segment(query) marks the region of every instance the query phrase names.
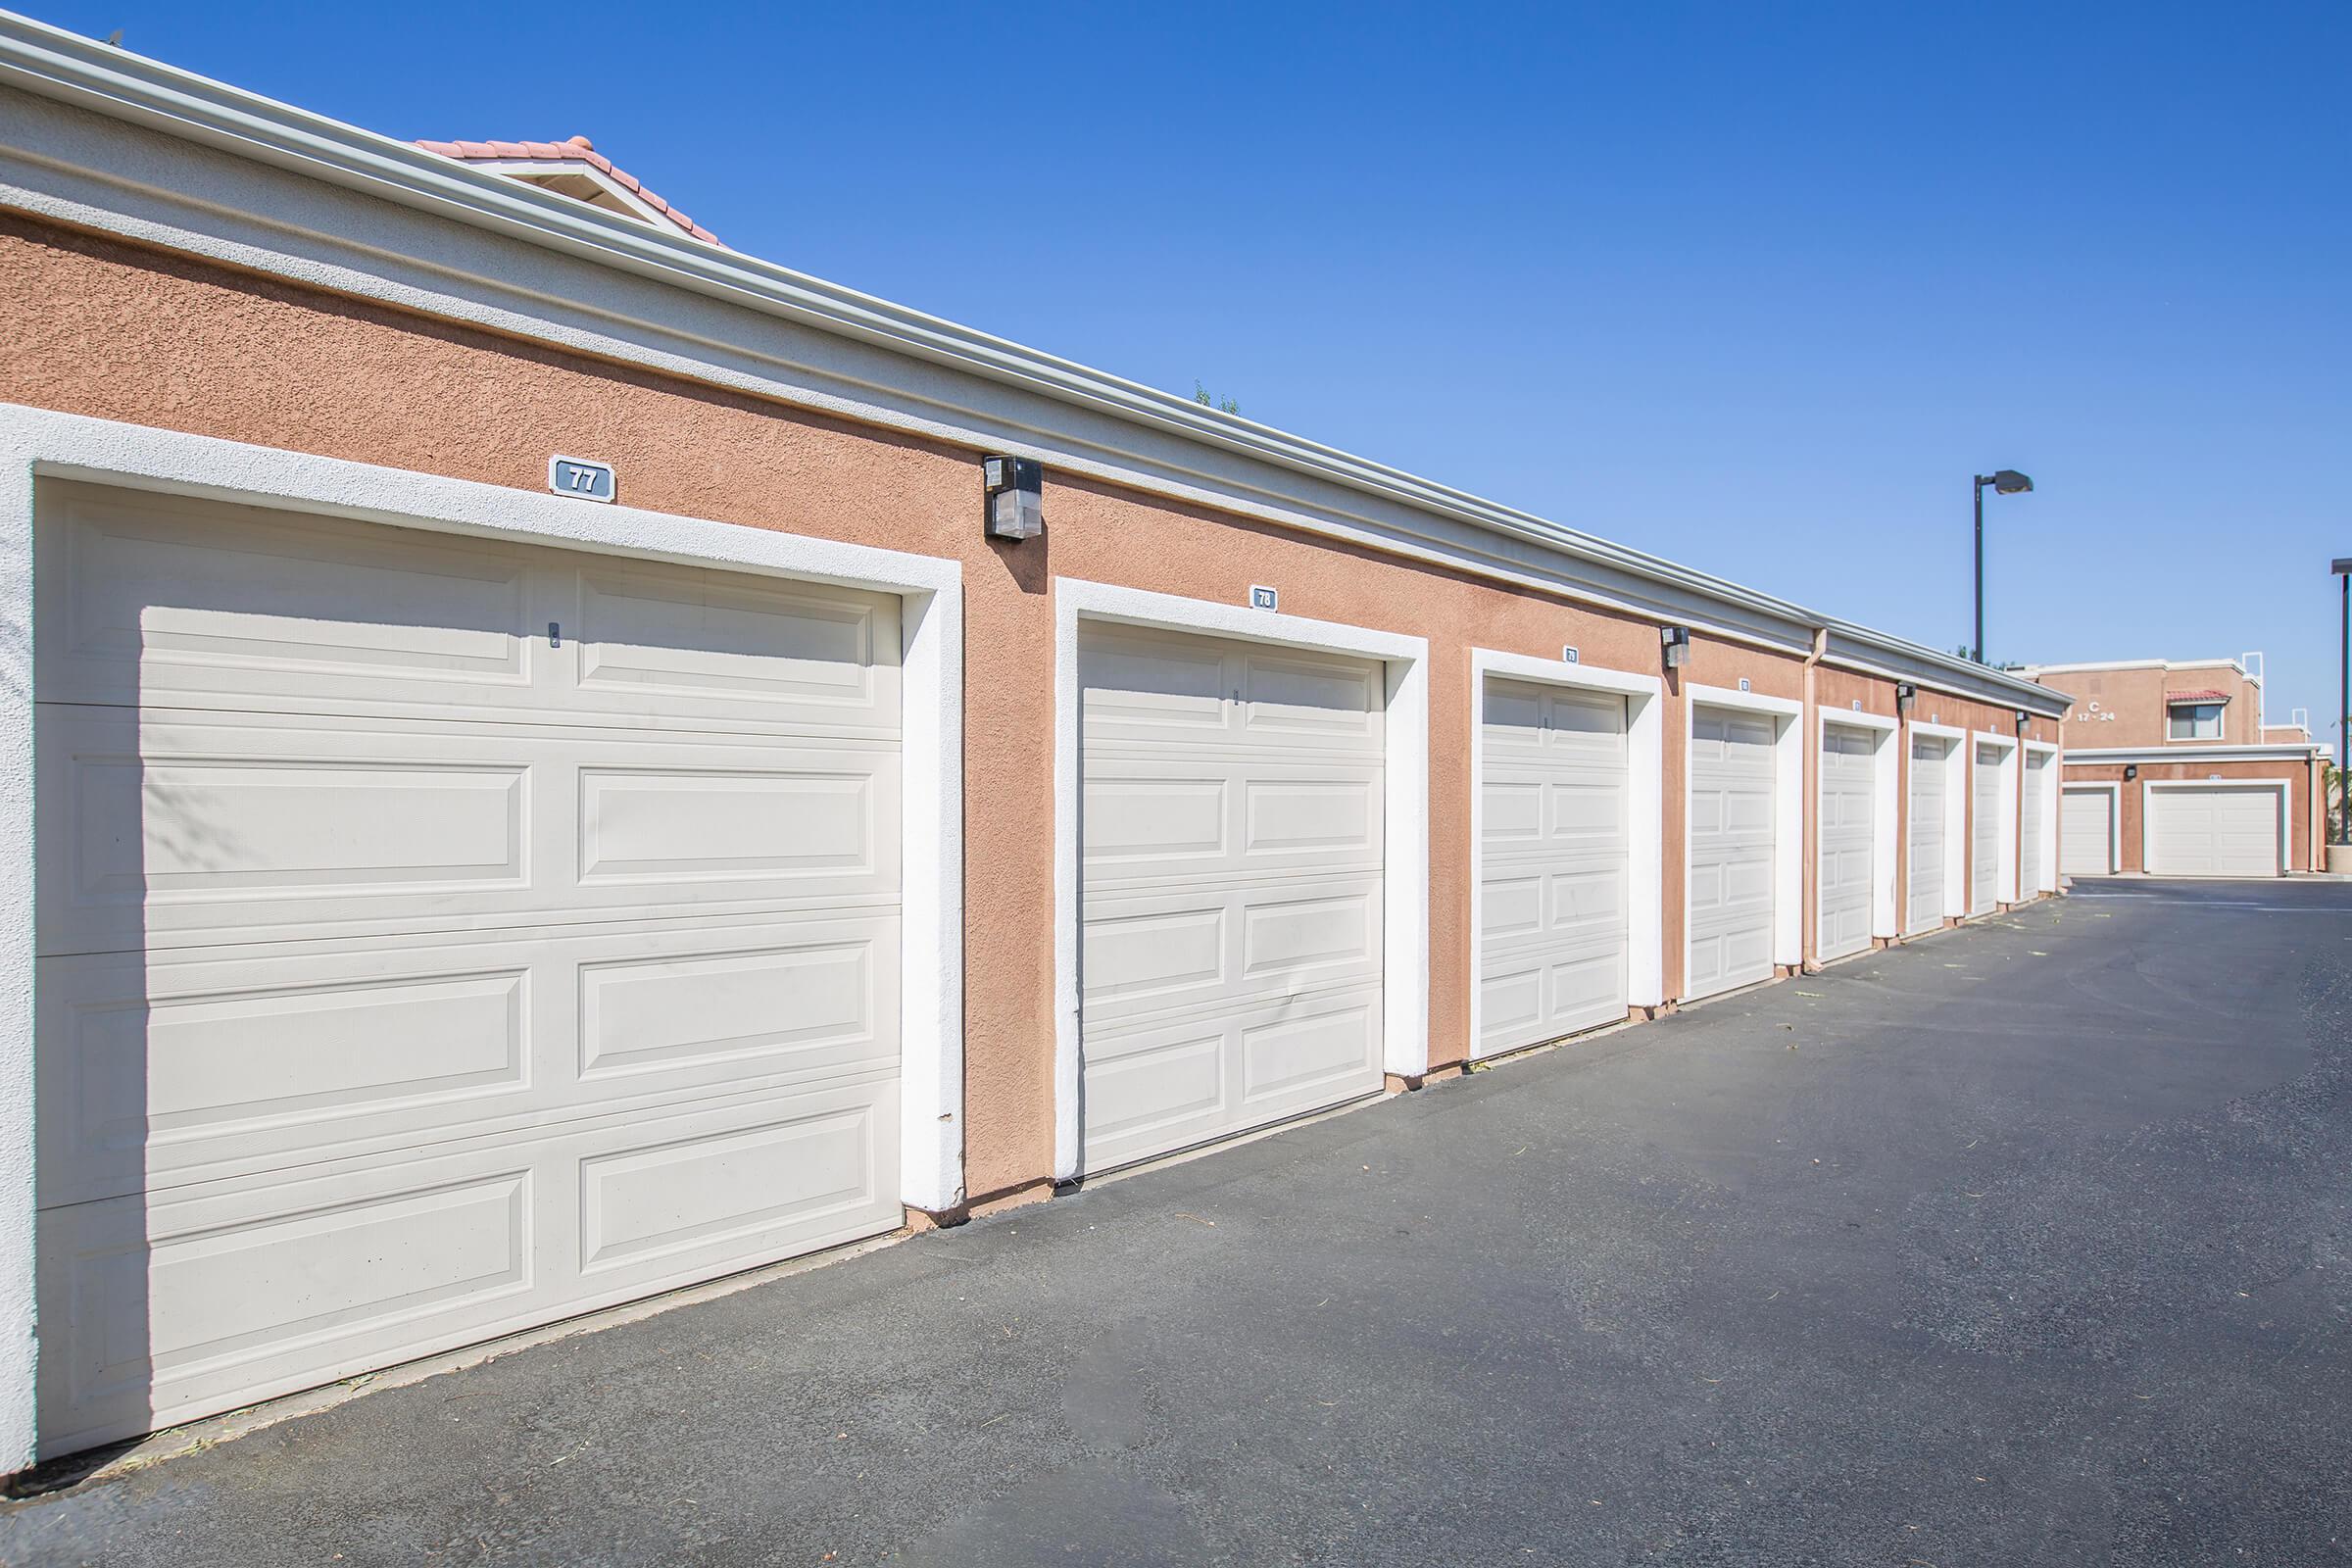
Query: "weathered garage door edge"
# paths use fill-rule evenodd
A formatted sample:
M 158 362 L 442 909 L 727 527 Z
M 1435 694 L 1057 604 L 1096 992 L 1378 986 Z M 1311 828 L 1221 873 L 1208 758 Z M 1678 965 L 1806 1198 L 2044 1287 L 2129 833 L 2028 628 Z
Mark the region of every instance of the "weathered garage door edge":
M 1078 833 L 1080 708 L 1079 624 L 1087 619 L 1344 654 L 1382 661 L 1386 667 L 1384 805 L 1387 822 L 1383 879 L 1383 1037 L 1387 1072 L 1416 1078 L 1428 1071 L 1429 872 L 1427 640 L 1423 638 L 1078 579 L 1055 577 L 1054 762 L 1054 1180 L 1065 1183 L 1081 1176 L 1080 870 Z
M 1662 681 L 1658 678 L 1475 647 L 1471 649 L 1470 714 L 1482 712 L 1488 677 L 1495 676 L 1618 695 L 1627 699 L 1628 876 L 1627 885 L 1627 982 L 1629 1006 L 1655 1006 L 1663 1004 L 1664 927 L 1662 847 L 1663 747 Z M 1484 747 L 1474 743 L 1470 749 L 1470 841 L 1469 1034 L 1474 1054 L 1482 1037 L 1484 909 L 1477 894 L 1484 875 Z
M 577 500 L 65 414 L 9 407 L 0 409 L 0 905 L 21 912 L 0 926 L 0 1180 L 8 1196 L 0 1213 L 0 1456 L 31 1456 L 36 1438 L 33 954 L 32 550 L 34 478 L 64 478 L 247 504 L 295 508 L 357 520 L 840 583 L 903 596 L 904 770 L 902 1202 L 924 1210 L 952 1209 L 962 1198 L 961 569 L 950 561 Z
M 1739 710 L 1771 716 L 1776 724 L 1774 751 L 1774 965 L 1795 965 L 1801 963 L 1804 851 L 1803 727 L 1801 702 L 1690 682 L 1684 690 L 1683 752 L 1687 766 L 1684 787 L 1683 880 L 1685 993 L 1689 990 L 1692 845 L 1689 767 L 1696 710 L 1699 706 Z

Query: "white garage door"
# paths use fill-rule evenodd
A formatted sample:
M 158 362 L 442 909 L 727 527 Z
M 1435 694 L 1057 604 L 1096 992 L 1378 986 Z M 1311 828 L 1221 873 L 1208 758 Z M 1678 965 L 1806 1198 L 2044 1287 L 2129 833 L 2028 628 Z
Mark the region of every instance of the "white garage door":
M 2147 871 L 2153 876 L 2271 877 L 2279 874 L 2280 792 L 2273 788 L 2200 784 L 2189 787 L 2149 789 L 2144 797 L 2147 827 Z
M 1627 1008 L 1627 708 L 1621 697 L 1490 678 L 1486 683 L 1482 728 L 1480 1055 L 1548 1041 L 1584 1029 L 1625 1019 Z
M 1083 1161 L 1090 1173 L 1379 1091 L 1382 1085 L 1383 670 L 1379 664 L 1274 647 L 1115 627 L 1090 628 L 1081 640 L 1081 1000 Z
M 1774 717 L 1748 711 L 1700 706 L 1693 709 L 1690 771 L 1690 829 L 1689 969 L 1685 996 L 1693 999 L 1771 978 L 1774 964 L 1775 905 Z
M 2051 760 L 2048 754 L 2028 753 L 2025 760 L 2020 818 L 2020 847 L 2021 868 L 2019 898 L 2021 902 L 2034 898 L 2043 890 L 2043 826 L 2045 814 L 2044 793 L 2048 782 Z
M 1906 859 L 1907 889 L 1905 934 L 1918 934 L 1937 928 L 1946 916 L 1945 890 L 1951 794 L 1948 784 L 1952 739 L 1915 734 L 1911 741 Z
M 2106 790 L 2067 789 L 2062 796 L 2060 868 L 2068 876 L 2103 876 L 2112 874 L 2114 794 Z
M 894 1227 L 898 1158 L 899 615 L 892 598 L 272 512 L 59 485 L 40 492 L 38 673 L 40 1415 L 44 1452 L 62 1451 Z
M 1876 737 L 1873 732 L 1845 725 L 1825 725 L 1821 762 L 1821 791 L 1818 956 L 1825 960 L 1864 951 L 1870 943 L 1874 897 L 1874 790 Z
M 1975 747 L 1972 779 L 1973 805 L 1971 830 L 1972 834 L 1971 915 L 1983 915 L 1996 908 L 2001 840 L 2001 796 L 2003 751 L 1997 747 L 1980 744 Z

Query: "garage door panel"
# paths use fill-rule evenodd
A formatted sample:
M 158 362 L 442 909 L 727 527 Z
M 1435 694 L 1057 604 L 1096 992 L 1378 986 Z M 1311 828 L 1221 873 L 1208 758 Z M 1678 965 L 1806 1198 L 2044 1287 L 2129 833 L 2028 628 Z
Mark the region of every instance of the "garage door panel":
M 1090 626 L 1081 640 L 1080 948 L 1082 1121 L 1085 1167 L 1098 1171 L 1378 1089 L 1385 808 L 1382 667 L 1374 662 L 1136 628 Z
M 1876 736 L 1852 726 L 1831 723 L 1823 729 L 1819 798 L 1821 817 L 1818 827 L 1817 952 L 1824 961 L 1866 950 L 1872 934 L 1876 874 Z
M 2061 801 L 2060 870 L 2068 876 L 2104 876 L 2112 873 L 2114 796 L 2106 790 L 2063 790 Z
M 2025 758 L 2020 805 L 2020 900 L 2029 900 L 2041 893 L 2044 880 L 2043 846 L 2046 791 L 2050 775 L 2051 760 L 2047 754 L 2030 754 Z
M 710 568 L 654 563 L 98 487 L 43 485 L 38 564 L 45 590 L 36 660 L 42 702 L 315 712 L 380 713 L 675 728 L 896 736 L 900 712 L 900 607 L 895 597 Z
M 1481 720 L 1480 1038 L 1474 1046 L 1481 1055 L 1540 1043 L 1625 1016 L 1627 829 L 1626 702 L 1615 696 L 1490 677 L 1485 681 Z
M 1192 1012 L 1337 986 L 1377 983 L 1381 971 L 1383 929 L 1378 883 L 1289 880 L 1144 895 L 1105 895 L 1088 900 L 1083 931 L 1082 1000 L 1087 1018 L 1105 1025 L 1174 1010 Z
M 1972 854 L 1969 906 L 1972 916 L 1992 912 L 1997 906 L 2002 845 L 2001 825 L 2003 785 L 2005 780 L 2004 752 L 1998 748 L 1979 744 L 1974 750 L 1971 773 L 1972 805 L 1971 820 Z
M 2159 875 L 2241 877 L 2268 877 L 2279 874 L 2281 792 L 2271 788 L 2221 785 L 2148 789 L 2145 802 L 2148 872 Z
M 1766 715 L 1701 706 L 1693 709 L 1688 796 L 1689 831 L 1686 995 L 1693 999 L 1770 978 L 1774 964 L 1777 878 L 1775 874 L 1775 721 Z
M 896 1166 L 896 1080 L 770 1103 L 707 1105 L 357 1168 L 77 1204 L 42 1212 L 42 1294 L 50 1314 L 74 1321 L 75 1334 L 43 1343 L 44 1452 L 61 1451 L 527 1326 L 889 1228 L 900 1218 L 886 1185 Z
M 1912 738 L 1906 839 L 1907 904 L 1904 928 L 1909 935 L 1938 928 L 1946 915 L 1946 868 L 1951 837 L 1958 830 L 1952 819 L 1953 801 L 1948 782 L 1953 741 L 1945 737 L 1916 736 Z
M 896 1226 L 899 1039 L 899 606 L 893 597 L 762 576 L 45 481 L 38 489 L 36 1058 L 43 1452 L 58 1452 Z
M 42 959 L 38 969 L 40 1201 L 64 1203 L 268 1172 L 286 1165 L 370 1157 L 423 1145 L 501 1139 L 558 1122 L 628 1115 L 713 1094 L 783 1095 L 895 1070 L 899 1025 L 897 920 L 637 922 L 586 927 L 557 943 L 524 932 L 462 942 L 338 944 L 326 954 L 301 944 Z
M 557 919 L 895 899 L 899 878 L 899 777 L 896 747 L 736 742 L 508 723 L 423 727 L 408 720 L 219 713 L 42 705 L 38 721 L 43 953 L 56 954 L 408 929 L 486 929 Z

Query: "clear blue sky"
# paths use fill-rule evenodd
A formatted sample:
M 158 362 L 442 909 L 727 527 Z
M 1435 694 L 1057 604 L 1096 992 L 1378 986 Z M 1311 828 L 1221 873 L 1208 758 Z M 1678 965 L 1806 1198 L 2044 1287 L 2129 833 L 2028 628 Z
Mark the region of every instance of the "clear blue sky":
M 2269 653 L 2273 709 L 2333 710 L 2338 609 L 2327 563 L 2352 542 L 2352 5 L 1595 5 L 1500 8 L 738 6 L 169 4 L 74 1 L 36 14 L 156 57 L 398 136 L 559 138 L 579 132 L 740 249 L 1182 393 L 1199 379 L 1256 418 L 1948 650 L 1969 637 L 1969 475 L 2006 465 L 2032 473 L 2037 494 L 1990 503 L 1988 651 L 1998 661 Z

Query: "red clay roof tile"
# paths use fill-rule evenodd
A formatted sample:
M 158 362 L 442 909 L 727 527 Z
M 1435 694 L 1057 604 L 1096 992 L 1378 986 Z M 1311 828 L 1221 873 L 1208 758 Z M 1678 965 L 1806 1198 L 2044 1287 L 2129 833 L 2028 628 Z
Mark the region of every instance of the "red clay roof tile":
M 694 221 L 595 150 L 587 136 L 574 136 L 564 142 L 524 141 L 419 140 L 415 144 L 424 150 L 462 161 L 530 161 L 581 163 L 612 180 L 666 220 L 704 243 L 721 245 L 716 236 Z

